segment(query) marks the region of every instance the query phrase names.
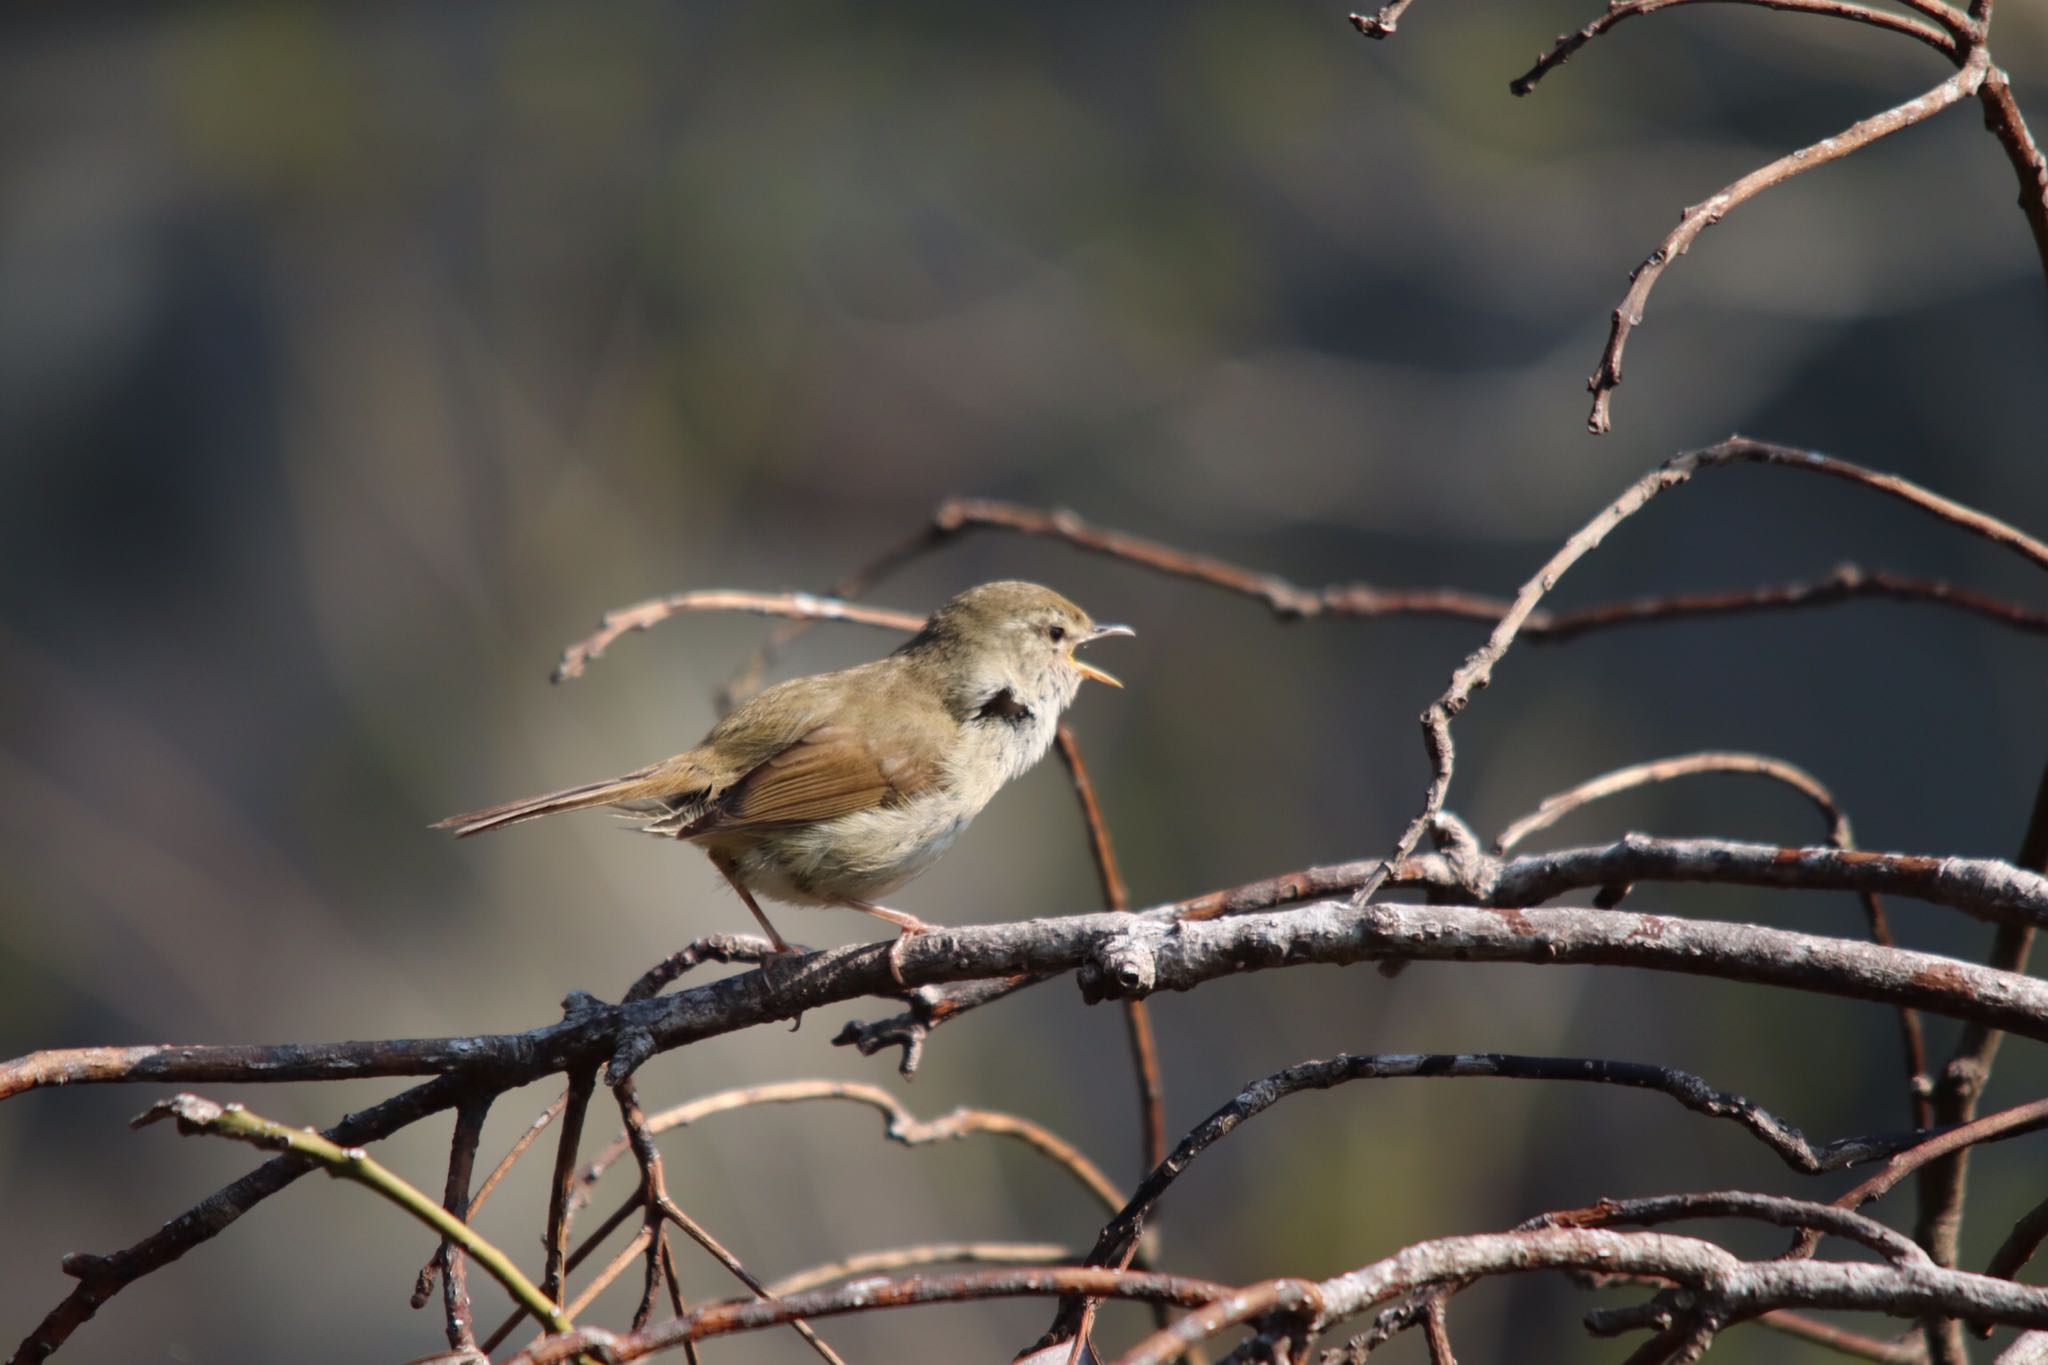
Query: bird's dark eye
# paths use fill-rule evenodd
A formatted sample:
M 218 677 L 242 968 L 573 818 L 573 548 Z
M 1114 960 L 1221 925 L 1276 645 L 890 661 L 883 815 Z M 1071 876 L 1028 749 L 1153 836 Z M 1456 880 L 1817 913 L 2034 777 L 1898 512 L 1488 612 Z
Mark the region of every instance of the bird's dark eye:
M 1055 643 L 1062 641 L 1066 636 L 1067 632 L 1065 626 L 1055 624 L 1048 627 L 1048 637 Z

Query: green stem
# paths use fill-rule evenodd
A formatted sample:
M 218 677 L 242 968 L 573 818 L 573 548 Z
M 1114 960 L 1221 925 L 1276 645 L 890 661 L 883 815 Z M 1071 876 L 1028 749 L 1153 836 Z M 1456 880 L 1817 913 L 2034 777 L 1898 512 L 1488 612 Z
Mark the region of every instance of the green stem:
M 251 1143 L 265 1149 L 295 1152 L 321 1164 L 330 1175 L 360 1183 L 406 1211 L 463 1250 L 536 1317 L 557 1333 L 573 1330 L 572 1320 L 516 1267 L 509 1257 L 430 1197 L 356 1147 L 345 1148 L 308 1129 L 296 1129 L 252 1113 L 237 1103 L 221 1104 L 187 1092 L 157 1103 L 131 1123 L 135 1128 L 173 1117 L 181 1134 L 209 1133 Z

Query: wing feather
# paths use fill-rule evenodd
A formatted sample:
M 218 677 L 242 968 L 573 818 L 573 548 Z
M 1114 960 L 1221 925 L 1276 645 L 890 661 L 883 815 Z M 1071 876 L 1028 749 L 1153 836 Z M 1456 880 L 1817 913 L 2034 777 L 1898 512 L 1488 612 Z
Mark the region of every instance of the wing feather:
M 935 781 L 939 771 L 931 758 L 893 746 L 884 754 L 851 725 L 829 724 L 818 726 L 741 777 L 692 828 L 691 834 L 820 821 L 909 798 Z

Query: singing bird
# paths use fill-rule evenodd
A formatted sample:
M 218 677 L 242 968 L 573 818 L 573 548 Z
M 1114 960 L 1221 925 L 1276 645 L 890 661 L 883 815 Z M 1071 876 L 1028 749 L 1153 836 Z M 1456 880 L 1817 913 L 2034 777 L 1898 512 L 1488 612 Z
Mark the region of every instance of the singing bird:
M 916 635 L 886 658 L 847 669 L 788 680 L 754 696 L 717 724 L 695 749 L 614 778 L 454 816 L 435 824 L 463 837 L 566 811 L 604 807 L 637 819 L 647 833 L 691 841 L 704 850 L 783 955 L 793 951 L 763 913 L 756 898 L 855 909 L 898 926 L 890 967 L 899 974 L 903 938 L 932 928 L 916 917 L 875 904 L 934 864 L 1003 785 L 1040 761 L 1053 742 L 1060 717 L 1087 678 L 1121 688 L 1116 678 L 1075 656 L 1078 647 L 1108 636 L 1135 634 L 1127 625 L 1096 625 L 1084 610 L 1047 587 L 1003 580 L 968 589 L 939 608 Z

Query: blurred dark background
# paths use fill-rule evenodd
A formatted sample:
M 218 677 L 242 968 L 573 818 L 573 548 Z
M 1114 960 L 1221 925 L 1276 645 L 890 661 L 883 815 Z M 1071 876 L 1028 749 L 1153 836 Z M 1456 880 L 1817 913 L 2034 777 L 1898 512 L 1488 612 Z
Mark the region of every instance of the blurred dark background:
M 528 1028 L 573 987 L 611 994 L 692 935 L 749 926 L 702 859 L 588 818 L 459 846 L 422 828 L 449 811 L 610 773 L 694 743 L 760 623 L 703 616 L 625 641 L 581 683 L 551 688 L 548 666 L 607 607 L 681 587 L 819 587 L 904 535 L 955 492 L 1047 504 L 1293 577 L 1508 591 L 1597 506 L 1657 460 L 1739 429 L 1901 472 L 2040 533 L 2048 524 L 2042 424 L 2048 309 L 2006 161 L 1968 106 L 1744 207 L 1668 274 L 1632 347 L 1612 437 L 1584 435 L 1584 385 L 1627 272 L 1690 203 L 1755 165 L 1933 85 L 1938 57 L 1844 24 L 1709 5 L 1624 26 L 1521 101 L 1505 82 L 1593 5 L 1422 0 L 1387 44 L 1360 39 L 1338 5 L 225 5 L 15 8 L 0 28 L 0 1054 L 87 1042 L 311 1040 Z M 1624 762 L 1711 746 L 1774 752 L 1831 782 L 1871 847 L 2011 856 L 2048 747 L 2047 644 L 1922 608 L 1866 606 L 1621 633 L 1514 654 L 1464 722 L 1453 806 L 1488 835 L 1543 794 Z M 1075 713 L 1137 898 L 1148 903 L 1389 845 L 1427 775 L 1413 719 L 1481 632 L 1428 621 L 1277 626 L 1257 608 L 1045 544 L 985 535 L 896 574 L 875 599 L 917 609 L 992 576 L 1038 577 L 1141 633 Z M 1169 1264 L 1222 1279 L 1333 1274 L 1429 1234 L 1488 1229 L 1596 1196 L 1735 1186 L 1816 1193 L 1738 1133 L 1646 1096 L 1418 1080 L 1293 1099 L 1207 1156 L 1164 1209 Z M 1874 1008 L 1618 971 L 1432 967 L 1260 974 L 1156 1003 L 1176 1135 L 1257 1074 L 1342 1049 L 1593 1053 L 1691 1067 L 1825 1137 L 1900 1126 L 1905 1109 L 1891 1017 Z M 1053 1172 L 987 1141 L 909 1152 L 882 1142 L 871 1115 L 829 1108 L 726 1117 L 667 1140 L 677 1196 L 762 1276 L 921 1238 L 1090 1240 L 1101 1215 Z M 403 1307 L 427 1239 L 361 1191 L 309 1180 L 110 1305 L 59 1358 L 82 1361 L 404 1360 L 440 1343 L 439 1317 Z M 2025 570 L 1980 543 L 1838 484 L 1734 469 L 1666 497 L 1569 578 L 1561 603 L 1815 575 L 1846 559 L 2043 600 Z M 0 1333 L 15 1341 L 68 1289 L 58 1256 L 125 1245 L 252 1163 L 244 1149 L 123 1128 L 151 1090 L 35 1093 L 0 1110 Z M 972 1102 L 1033 1114 L 1134 1180 L 1135 1115 L 1120 1019 L 1056 984 L 940 1032 L 906 1101 L 924 1115 Z M 901 907 L 938 920 L 992 921 L 1095 907 L 1093 877 L 1065 781 L 1049 763 L 998 802 Z M 641 1073 L 650 1107 L 748 1081 L 827 1074 L 897 1084 L 891 1064 L 827 1046 L 840 1023 L 881 1003 L 665 1055 Z M 1807 840 L 1824 830 L 1792 797 L 1728 778 L 1617 802 L 1548 836 L 1570 842 L 1632 828 Z M 1468 1359 L 1621 1359 L 1577 1331 L 1585 1295 L 1534 1280 L 1476 1290 L 1452 1314 Z M 851 1359 L 1005 1359 L 1047 1320 L 1036 1305 L 898 1313 L 830 1327 Z M 1854 900 L 1646 888 L 1641 907 L 1859 933 Z M 1974 1265 L 2039 1194 L 2037 1144 L 1984 1155 L 1964 1247 Z M 2037 122 L 2048 119 L 2048 16 L 2007 0 L 1995 46 Z M 275 1117 L 320 1123 L 394 1089 L 372 1084 L 243 1092 Z M 534 1260 L 544 1180 L 537 1165 L 494 1203 L 484 1230 Z M 780 667 L 805 672 L 878 654 L 888 637 L 841 626 L 811 632 Z M 1911 945 L 1979 955 L 1988 929 L 1908 904 L 1894 922 Z M 437 1188 L 446 1123 L 389 1144 L 392 1164 Z M 2040 1050 L 2010 1048 L 1989 1102 L 2040 1092 Z M 1820 1352 L 1749 1330 L 1715 1359 L 1804 1362 Z M 718 1362 L 797 1359 L 787 1333 L 714 1346 Z M 553 1092 L 536 1087 L 492 1116 L 490 1158 Z M 852 918 L 789 912 L 813 944 L 868 936 Z M 731 1292 L 716 1268 L 684 1256 L 694 1296 Z

